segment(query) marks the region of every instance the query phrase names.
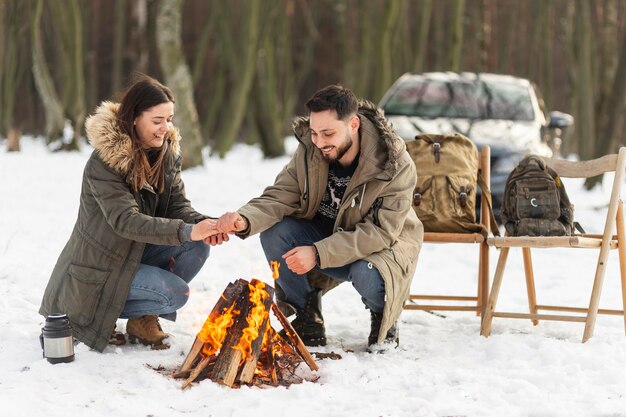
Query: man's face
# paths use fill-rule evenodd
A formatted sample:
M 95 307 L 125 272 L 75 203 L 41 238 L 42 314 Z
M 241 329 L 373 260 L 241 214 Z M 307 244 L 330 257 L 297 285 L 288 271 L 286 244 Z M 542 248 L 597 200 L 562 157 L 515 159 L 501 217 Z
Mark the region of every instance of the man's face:
M 358 145 L 355 141 L 358 134 L 358 130 L 360 121 L 356 115 L 348 117 L 347 120 L 339 120 L 336 110 L 326 110 L 319 112 L 311 112 L 309 122 L 312 140 L 315 146 L 320 149 L 325 160 L 329 162 L 338 162 L 344 166 L 350 164 L 358 152 L 356 148 Z

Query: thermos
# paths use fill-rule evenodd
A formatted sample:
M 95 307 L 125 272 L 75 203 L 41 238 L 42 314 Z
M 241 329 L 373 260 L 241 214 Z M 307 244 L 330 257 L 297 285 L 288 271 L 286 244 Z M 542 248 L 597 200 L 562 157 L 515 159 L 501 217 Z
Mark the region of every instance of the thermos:
M 49 362 L 53 364 L 66 362 L 70 362 L 74 360 L 74 350 L 72 330 L 69 320 L 65 314 L 52 314 L 47 317 L 40 336 L 40 341 L 43 351 L 43 355 Z

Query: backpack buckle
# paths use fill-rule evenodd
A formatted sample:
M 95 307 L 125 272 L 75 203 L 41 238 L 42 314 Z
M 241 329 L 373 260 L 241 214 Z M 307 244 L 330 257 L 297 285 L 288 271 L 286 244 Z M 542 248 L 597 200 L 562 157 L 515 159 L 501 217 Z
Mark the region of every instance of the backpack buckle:
M 467 192 L 465 187 L 461 185 L 461 189 L 459 194 L 460 202 L 461 206 L 464 207 L 467 205 Z
M 440 162 L 440 160 L 441 144 L 438 142 L 433 142 L 433 147 L 435 159 L 436 164 Z
M 422 194 L 418 191 L 416 191 L 413 196 L 413 203 L 415 206 L 419 206 L 421 204 Z

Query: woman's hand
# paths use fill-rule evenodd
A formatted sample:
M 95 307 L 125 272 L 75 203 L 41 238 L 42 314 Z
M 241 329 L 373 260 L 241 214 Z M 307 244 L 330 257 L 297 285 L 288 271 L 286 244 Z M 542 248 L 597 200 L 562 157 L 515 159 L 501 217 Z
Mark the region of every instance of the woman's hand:
M 225 233 L 218 233 L 216 234 L 208 237 L 203 240 L 205 244 L 213 246 L 220 245 L 224 242 L 230 241 L 229 240 L 229 235 Z
M 190 236 L 192 241 L 203 240 L 205 244 L 213 246 L 220 245 L 224 242 L 228 241 L 229 237 L 227 233 L 222 233 L 218 231 L 217 226 L 217 219 L 206 219 L 194 225 Z
M 193 225 L 190 237 L 192 241 L 204 240 L 206 238 L 214 235 L 218 233 L 217 226 L 217 221 L 214 219 L 205 219 Z

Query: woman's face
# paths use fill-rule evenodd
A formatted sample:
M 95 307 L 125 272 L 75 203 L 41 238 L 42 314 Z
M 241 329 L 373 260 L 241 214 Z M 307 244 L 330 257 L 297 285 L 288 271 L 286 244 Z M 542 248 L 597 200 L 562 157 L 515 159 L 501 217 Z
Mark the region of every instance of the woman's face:
M 145 148 L 160 148 L 163 144 L 164 139 L 167 132 L 172 126 L 172 120 L 174 113 L 174 103 L 170 102 L 165 102 L 149 108 L 140 114 L 134 121 L 135 128 L 140 141 Z

